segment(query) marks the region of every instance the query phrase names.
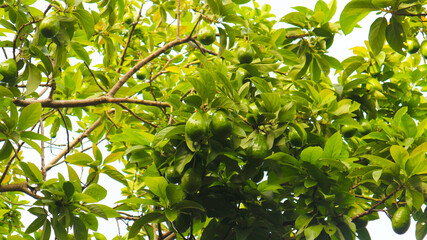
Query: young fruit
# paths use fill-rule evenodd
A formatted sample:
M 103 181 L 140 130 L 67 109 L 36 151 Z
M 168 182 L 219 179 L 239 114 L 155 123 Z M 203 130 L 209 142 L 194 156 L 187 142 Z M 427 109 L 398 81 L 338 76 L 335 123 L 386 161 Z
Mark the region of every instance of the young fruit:
M 210 26 L 205 26 L 199 30 L 197 37 L 197 40 L 204 45 L 210 45 L 215 42 L 216 38 L 216 31 L 214 27 Z
M 224 139 L 228 138 L 231 134 L 233 127 L 228 115 L 228 113 L 224 110 L 219 110 L 214 113 L 212 117 L 210 129 L 212 132 L 214 136 L 219 138 Z
M 10 58 L 1 63 L 0 64 L 0 75 L 4 76 L 3 77 L 3 79 L 1 81 L 9 83 L 13 83 L 16 78 L 17 74 L 17 65 L 14 59 L 12 58 Z
M 426 59 L 427 57 L 427 40 L 424 40 L 421 44 L 420 48 L 420 52 L 422 56 Z
M 197 192 L 201 186 L 202 185 L 202 181 L 201 174 L 194 168 L 189 168 L 184 174 L 181 180 L 181 187 L 183 190 L 185 192 L 189 194 L 193 194 Z
M 415 38 L 408 38 L 406 42 L 407 49 L 408 53 L 412 54 L 416 53 L 420 49 L 420 45 L 417 39 Z
M 47 16 L 49 17 L 44 18 L 39 27 L 40 27 L 40 31 L 45 38 L 51 38 L 55 37 L 58 33 L 60 29 L 60 24 L 57 17 L 54 15 Z
M 302 139 L 298 132 L 293 128 L 291 128 L 289 132 L 289 137 L 288 135 L 291 144 L 295 147 L 301 147 L 302 145 Z
M 409 229 L 411 218 L 410 220 L 411 216 L 410 209 L 406 206 L 402 207 L 400 207 L 395 213 L 392 218 L 392 227 L 395 233 L 399 234 L 403 234 Z
M 188 137 L 193 141 L 199 141 L 206 135 L 207 131 L 207 125 L 204 117 L 202 113 L 200 112 L 195 112 L 187 121 L 185 127 L 185 132 Z
M 344 137 L 346 138 L 350 138 L 357 132 L 357 128 L 353 127 L 355 126 L 348 125 L 344 125 L 341 127 L 341 131 Z
M 174 166 L 170 166 L 166 169 L 165 173 L 165 177 L 169 182 L 170 183 L 179 183 L 181 175 L 180 177 L 180 175 Z
M 357 229 L 365 228 L 366 227 L 368 223 L 368 219 L 366 215 L 361 217 L 360 217 L 353 220 L 354 225 L 355 224 Z M 357 205 L 356 206 L 351 208 L 348 213 L 348 216 L 352 218 L 353 217 L 358 215 L 365 211 L 361 206 Z
M 131 12 L 127 12 L 123 17 L 124 21 L 125 24 L 130 25 L 134 22 L 134 16 Z
M 266 137 L 261 134 L 256 134 L 252 141 L 251 145 L 248 147 L 246 153 L 250 160 L 261 160 L 268 156 L 268 147 L 266 141 Z
M 140 69 L 136 74 L 136 76 L 138 80 L 144 80 L 146 78 L 147 74 L 147 70 L 144 68 Z
M 369 121 L 365 119 L 361 120 L 361 124 L 360 122 L 361 128 L 360 133 L 364 135 L 365 135 L 371 132 L 372 131 L 372 127 Z
M 238 61 L 242 64 L 248 64 L 252 62 L 254 58 L 255 54 L 250 45 L 244 45 L 237 50 L 237 55 Z

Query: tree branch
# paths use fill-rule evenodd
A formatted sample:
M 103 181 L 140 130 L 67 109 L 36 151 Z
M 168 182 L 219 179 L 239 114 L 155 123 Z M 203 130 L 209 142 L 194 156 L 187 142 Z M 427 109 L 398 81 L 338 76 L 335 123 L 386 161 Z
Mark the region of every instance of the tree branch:
M 29 188 L 28 187 L 28 182 L 20 182 L 22 183 L 8 184 L 4 185 L 0 185 L 0 193 L 3 192 L 8 192 L 17 191 L 22 192 L 36 199 L 41 199 L 42 197 L 35 194 L 36 193 L 31 192 Z
M 62 100 L 58 100 L 44 99 L 40 100 L 30 99 L 21 100 L 17 99 L 13 100 L 13 103 L 18 106 L 26 106 L 35 103 L 41 103 L 42 107 L 59 108 L 83 107 L 88 106 L 93 106 L 106 103 L 130 103 L 162 107 L 170 107 L 170 104 L 165 102 L 152 101 L 148 100 L 133 99 L 129 98 L 115 98 L 107 96 L 103 96 L 95 98 L 88 99 Z
M 367 215 L 368 215 L 374 211 L 378 206 L 382 204 L 391 197 L 395 194 L 400 190 L 401 190 L 401 187 L 398 188 L 386 196 L 380 201 L 376 203 L 369 209 L 368 209 L 361 213 L 357 215 L 352 217 L 353 220 L 364 216 Z
M 87 136 L 97 127 L 101 124 L 101 117 L 100 117 L 87 129 L 81 134 L 76 138 L 65 148 L 57 155 L 50 161 L 46 167 L 46 171 L 47 171 L 55 165 L 64 155 L 68 153 L 68 149 L 71 149 L 75 147 L 81 140 Z
M 144 59 L 139 62 L 126 73 L 120 79 L 111 89 L 107 94 L 107 97 L 113 97 L 121 87 L 125 84 L 127 80 L 141 68 L 154 59 L 169 49 L 177 45 L 178 45 L 191 41 L 191 35 L 190 35 L 185 38 L 181 39 L 177 39 L 166 44 L 162 47 L 152 53 Z

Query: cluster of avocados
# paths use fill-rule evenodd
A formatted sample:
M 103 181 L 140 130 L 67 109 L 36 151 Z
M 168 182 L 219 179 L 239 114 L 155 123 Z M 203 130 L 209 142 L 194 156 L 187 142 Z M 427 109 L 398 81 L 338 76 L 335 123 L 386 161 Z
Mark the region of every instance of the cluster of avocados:
M 12 58 L 10 58 L 0 63 L 0 75 L 2 76 L 1 81 L 2 84 L 9 84 L 9 86 L 13 86 L 17 83 L 18 75 L 18 68 L 16 60 Z M 39 26 L 39 30 L 43 37 L 48 38 L 53 38 L 59 33 L 60 27 L 60 23 L 56 15 L 49 15 L 42 20 Z
M 420 51 L 420 53 L 426 60 L 427 58 L 427 40 L 422 41 L 421 45 L 417 39 L 418 38 L 412 37 L 408 37 L 405 43 L 405 44 L 407 52 L 411 54 L 414 54 Z
M 214 43 L 216 39 L 216 30 L 213 26 L 207 25 L 206 25 L 199 30 L 197 36 L 197 40 L 202 44 L 206 46 L 210 45 Z M 255 57 L 255 53 L 249 43 L 244 43 L 243 45 L 238 48 L 236 54 L 237 54 L 237 58 L 240 64 L 247 64 L 251 63 L 254 59 Z

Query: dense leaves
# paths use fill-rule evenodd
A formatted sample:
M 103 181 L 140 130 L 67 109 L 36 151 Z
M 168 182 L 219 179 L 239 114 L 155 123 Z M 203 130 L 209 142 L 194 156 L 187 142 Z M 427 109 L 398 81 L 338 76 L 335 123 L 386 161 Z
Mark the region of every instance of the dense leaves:
M 1 3 L 0 38 L 4 57 L 0 64 L 0 149 L 1 173 L 0 236 L 10 239 L 48 239 L 54 235 L 58 239 L 106 239 L 98 220 L 115 218 L 127 224 L 115 238 L 156 239 L 273 239 L 371 239 L 365 225 L 378 218 L 378 211 L 383 211 L 393 218 L 393 229 L 399 233 L 406 232 L 410 218 L 416 221 L 416 239 L 423 239 L 427 233 L 427 213 L 423 208 L 427 198 L 426 66 L 421 60 L 427 56 L 427 46 L 420 33 L 424 32 L 425 13 L 424 0 L 403 1 L 351 0 L 339 15 L 339 22 L 332 21 L 337 9 L 337 1 L 318 1 L 312 9 L 296 6 L 284 16 L 273 16 L 270 6 L 244 0 L 140 1 L 85 1 L 43 2 L 7 0 Z M 352 55 L 341 61 L 328 52 L 336 34 L 350 34 L 370 12 L 379 15 L 371 24 L 366 46 L 354 46 Z M 109 202 L 112 181 L 120 184 L 120 194 L 114 194 L 114 203 Z M 20 219 L 25 210 L 35 216 L 30 224 L 23 226 Z M 275 17 L 286 25 L 279 29 Z M 23 200 L 22 193 L 32 197 L 31 201 Z

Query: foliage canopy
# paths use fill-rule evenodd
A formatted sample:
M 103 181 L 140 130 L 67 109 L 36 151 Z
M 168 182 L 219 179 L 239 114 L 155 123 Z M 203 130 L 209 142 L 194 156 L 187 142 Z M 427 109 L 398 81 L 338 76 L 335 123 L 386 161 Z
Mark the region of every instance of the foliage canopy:
M 423 38 L 426 12 L 424 0 L 351 0 L 343 10 L 338 23 L 330 21 L 336 13 L 337 1 L 318 1 L 313 8 L 297 7 L 279 20 L 289 27 L 279 28 L 269 5 L 247 4 L 251 0 L 154 0 L 150 1 L 114 0 L 72 0 L 44 2 L 46 9 L 40 9 L 41 0 L 0 0 L 0 43 L 6 60 L 0 66 L 0 193 L 0 237 L 10 239 L 48 239 L 54 235 L 58 240 L 72 238 L 80 240 L 112 238 L 98 231 L 98 218 L 117 218 L 129 226 L 121 237 L 140 239 L 222 239 L 226 240 L 263 239 L 370 239 L 365 222 L 378 219 L 378 211 L 385 211 L 391 218 L 395 213 L 417 221 L 416 238 L 422 240 L 427 233 L 427 212 L 422 207 L 427 201 L 427 102 L 425 97 L 427 66 L 422 63 L 423 48 L 414 50 L 412 41 Z M 328 53 L 336 34 L 349 34 L 369 12 L 379 16 L 371 25 L 366 46 L 353 47 L 353 55 L 340 62 Z M 98 203 L 107 196 L 109 187 L 99 179 L 102 175 L 122 184 L 120 200 L 110 205 Z M 21 215 L 25 209 L 37 218 L 28 226 L 21 226 Z M 406 229 L 406 223 L 396 221 L 399 233 Z M 68 171 L 51 174 L 52 170 L 62 166 Z M 197 37 L 200 29 L 208 29 L 202 39 Z M 53 158 L 46 158 L 48 149 L 53 149 Z M 24 194 L 33 197 L 32 202 L 22 198 Z M 25 154 L 29 147 L 38 154 Z M 43 34 L 45 26 L 51 31 Z

